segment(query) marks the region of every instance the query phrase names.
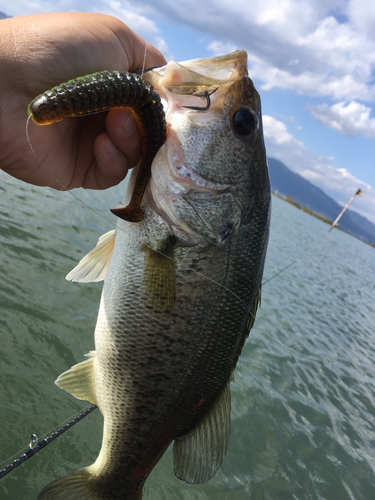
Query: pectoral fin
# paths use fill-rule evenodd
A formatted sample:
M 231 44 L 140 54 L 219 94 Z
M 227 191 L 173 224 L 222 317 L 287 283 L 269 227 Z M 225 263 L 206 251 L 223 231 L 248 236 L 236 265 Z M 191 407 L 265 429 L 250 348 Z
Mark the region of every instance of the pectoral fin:
M 173 256 L 174 240 L 169 236 L 167 239 L 157 244 L 145 246 L 145 265 L 143 281 L 143 289 L 148 300 L 155 310 L 170 311 L 174 306 L 176 291 L 176 279 L 175 262 Z
M 65 390 L 77 398 L 83 400 L 87 400 L 93 404 L 97 404 L 94 383 L 94 362 L 96 354 L 96 351 L 92 351 L 86 355 L 88 359 L 75 365 L 65 372 L 60 375 L 55 382 L 56 385 Z
M 66 280 L 78 282 L 97 282 L 105 279 L 108 267 L 113 251 L 115 239 L 115 230 L 111 230 L 100 237 L 96 246 L 93 250 L 90 251 L 66 277 Z
M 222 393 L 209 411 L 201 421 L 194 427 L 190 433 L 175 440 L 173 449 L 174 463 L 174 471 L 177 477 L 191 484 L 203 483 L 213 477 L 221 465 L 224 456 L 226 452 L 230 431 L 230 408 L 231 406 L 229 380 L 227 385 Z

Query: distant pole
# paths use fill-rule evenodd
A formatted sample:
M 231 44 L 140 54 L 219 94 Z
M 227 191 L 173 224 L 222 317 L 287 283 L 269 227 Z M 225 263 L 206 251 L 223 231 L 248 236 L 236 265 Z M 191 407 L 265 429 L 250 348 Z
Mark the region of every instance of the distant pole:
M 360 196 L 364 195 L 363 194 L 363 191 L 360 189 L 358 189 L 356 193 L 352 196 L 348 202 L 339 215 L 333 223 L 328 231 L 329 232 L 332 230 L 335 225 L 337 225 L 338 222 L 344 213 L 357 195 Z

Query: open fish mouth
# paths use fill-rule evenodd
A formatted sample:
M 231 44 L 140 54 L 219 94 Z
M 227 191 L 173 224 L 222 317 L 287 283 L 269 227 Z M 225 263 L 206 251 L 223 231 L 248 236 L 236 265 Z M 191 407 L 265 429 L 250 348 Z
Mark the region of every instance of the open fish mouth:
M 226 81 L 229 85 L 235 80 L 239 80 L 247 73 L 247 53 L 243 51 L 236 51 L 228 55 L 190 60 L 178 63 L 173 61 L 144 75 L 144 79 L 150 82 L 164 101 L 163 102 L 166 113 L 173 112 L 180 108 L 182 113 L 187 109 L 214 112 L 215 109 L 220 107 L 221 101 L 212 104 L 211 97 L 219 88 L 225 86 Z

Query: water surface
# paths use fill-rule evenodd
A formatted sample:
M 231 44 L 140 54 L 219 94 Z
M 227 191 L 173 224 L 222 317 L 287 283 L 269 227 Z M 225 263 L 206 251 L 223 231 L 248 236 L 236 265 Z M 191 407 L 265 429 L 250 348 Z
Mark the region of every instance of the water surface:
M 298 262 L 264 286 L 261 309 L 237 367 L 232 388 L 232 430 L 227 454 L 221 469 L 211 481 L 203 485 L 188 485 L 174 477 L 170 448 L 150 476 L 144 489 L 144 500 L 175 500 L 318 499 L 375 499 L 375 350 L 374 345 L 375 249 L 336 229 L 329 234 L 327 225 L 277 198 L 273 198 L 272 227 L 265 272 L 265 280 L 298 257 Z M 57 376 L 72 365 L 83 360 L 85 354 L 94 348 L 93 336 L 102 284 L 82 284 L 65 282 L 64 277 L 111 226 L 65 193 L 29 186 L 0 173 L 0 378 L 0 461 L 4 467 L 14 455 L 23 453 L 33 432 L 41 439 L 87 406 L 52 384 Z M 0 499 L 34 500 L 40 490 L 52 480 L 94 462 L 100 447 L 103 418 L 97 410 L 0 481 Z M 78 196 L 115 222 L 108 209 L 122 200 L 124 187 L 118 187 L 104 193 L 79 191 Z

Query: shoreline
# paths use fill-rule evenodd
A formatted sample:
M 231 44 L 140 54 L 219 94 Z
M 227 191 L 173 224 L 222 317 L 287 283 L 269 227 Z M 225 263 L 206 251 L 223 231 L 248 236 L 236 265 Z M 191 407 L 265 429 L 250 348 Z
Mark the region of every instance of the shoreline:
M 291 195 L 285 196 L 279 194 L 272 190 L 273 195 L 289 203 L 297 208 L 318 219 L 331 226 L 333 222 L 327 218 L 309 209 L 306 205 L 302 207 Z M 364 243 L 374 248 L 375 248 L 375 244 L 364 240 L 343 229 L 340 226 L 336 225 L 334 227 L 340 230 Z

